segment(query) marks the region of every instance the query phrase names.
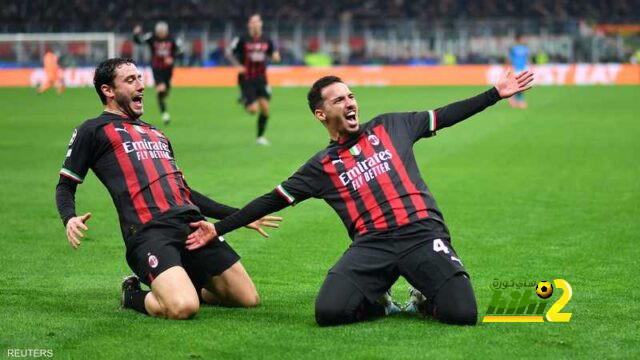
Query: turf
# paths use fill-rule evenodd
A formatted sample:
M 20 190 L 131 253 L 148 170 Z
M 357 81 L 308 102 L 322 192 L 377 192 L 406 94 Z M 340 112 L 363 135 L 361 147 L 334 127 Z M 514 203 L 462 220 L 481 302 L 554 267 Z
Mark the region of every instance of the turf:
M 227 236 L 255 281 L 262 298 L 262 306 L 251 310 L 204 307 L 192 321 L 157 320 L 118 309 L 120 279 L 129 273 L 114 209 L 106 190 L 92 174 L 77 193 L 78 212 L 92 211 L 88 237 L 77 252 L 69 248 L 54 205 L 54 188 L 73 126 L 101 112 L 98 100 L 92 89 L 71 89 L 58 98 L 52 93 L 36 96 L 32 89 L 0 89 L 1 218 L 0 349 L 5 357 L 8 349 L 52 349 L 56 358 L 167 358 L 188 359 L 307 358 L 408 359 L 423 358 L 556 357 L 560 358 L 639 357 L 638 334 L 640 291 L 634 281 L 638 267 L 640 230 L 640 87 L 537 87 L 527 95 L 531 107 L 525 111 L 512 109 L 504 102 L 414 147 L 421 171 L 436 197 L 451 230 L 454 244 L 471 275 L 478 302 L 480 322 L 489 304 L 493 279 L 534 281 L 564 278 L 573 287 L 573 298 L 562 311 L 573 313 L 570 323 L 481 324 L 475 327 L 456 327 L 405 315 L 342 327 L 320 328 L 314 324 L 314 299 L 325 275 L 349 244 L 344 228 L 331 209 L 321 201 L 311 200 L 281 212 L 287 220 L 265 240 L 245 228 Z M 237 89 L 176 88 L 168 101 L 174 122 L 166 129 L 190 185 L 220 201 L 238 206 L 270 190 L 328 142 L 325 130 L 307 111 L 304 88 L 275 88 L 268 134 L 273 146 L 266 148 L 254 145 L 255 118 L 245 115 L 236 103 Z M 354 88 L 364 120 L 382 112 L 429 109 L 482 91 L 479 87 L 379 88 Z M 146 97 L 147 121 L 158 122 L 158 113 L 151 89 Z M 407 300 L 407 283 L 401 279 L 393 288 L 396 300 Z

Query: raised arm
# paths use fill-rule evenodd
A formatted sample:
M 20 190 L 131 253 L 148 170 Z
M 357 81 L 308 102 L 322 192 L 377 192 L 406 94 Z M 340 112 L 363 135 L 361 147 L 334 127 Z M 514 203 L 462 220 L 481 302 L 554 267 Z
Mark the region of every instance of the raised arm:
M 494 104 L 503 98 L 507 98 L 519 92 L 526 91 L 532 87 L 533 73 L 526 70 L 515 76 L 510 70 L 503 75 L 494 87 L 476 96 L 444 106 L 435 110 L 435 117 L 434 131 L 451 126 L 463 120 L 468 118 Z
M 140 25 L 136 25 L 133 30 L 133 39 L 135 43 L 140 44 L 146 43 L 152 37 L 152 33 L 151 32 L 143 33 L 142 30 L 142 26 Z

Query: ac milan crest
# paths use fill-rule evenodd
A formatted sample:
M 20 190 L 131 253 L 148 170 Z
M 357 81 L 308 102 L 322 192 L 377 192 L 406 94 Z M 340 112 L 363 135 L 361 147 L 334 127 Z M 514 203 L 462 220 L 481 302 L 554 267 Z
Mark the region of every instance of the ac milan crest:
M 368 136 L 368 138 L 369 142 L 374 146 L 375 146 L 379 145 L 380 141 L 378 137 L 376 135 L 372 134 Z
M 148 261 L 148 263 L 151 268 L 155 268 L 158 266 L 159 262 L 156 256 L 154 255 L 149 254 Z

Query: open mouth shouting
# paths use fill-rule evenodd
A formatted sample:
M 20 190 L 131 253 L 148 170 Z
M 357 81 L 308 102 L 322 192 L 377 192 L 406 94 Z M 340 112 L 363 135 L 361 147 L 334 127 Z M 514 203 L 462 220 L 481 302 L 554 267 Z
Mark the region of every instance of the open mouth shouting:
M 143 109 L 143 94 L 141 93 L 136 95 L 132 98 L 132 108 L 137 111 L 142 111 Z
M 354 130 L 358 128 L 359 124 L 358 125 L 357 113 L 355 109 L 351 109 L 346 112 L 344 116 L 346 120 L 346 124 L 347 126 L 350 130 Z

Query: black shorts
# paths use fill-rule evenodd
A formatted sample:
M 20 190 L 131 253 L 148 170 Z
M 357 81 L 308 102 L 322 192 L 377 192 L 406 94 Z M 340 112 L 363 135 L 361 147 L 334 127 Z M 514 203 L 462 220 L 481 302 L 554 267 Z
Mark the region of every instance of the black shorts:
M 211 277 L 220 274 L 237 262 L 241 257 L 220 237 L 214 240 L 205 246 L 196 250 L 190 251 L 185 248 L 186 238 L 192 231 L 188 223 L 205 219 L 198 211 L 190 210 L 165 219 L 153 220 L 149 223 L 135 235 L 126 241 L 127 249 L 126 258 L 130 267 L 143 283 L 148 285 L 164 271 L 174 266 L 180 266 L 184 268 L 197 289 L 201 289 Z
M 164 83 L 168 90 L 171 86 L 171 80 L 173 71 L 173 67 L 165 68 L 157 68 L 153 67 L 152 70 L 153 75 L 155 84 L 158 85 L 162 83 Z
M 402 276 L 414 287 L 420 291 L 429 299 L 433 299 L 442 285 L 449 279 L 459 274 L 464 274 L 468 275 L 462 263 L 456 254 L 448 238 L 416 237 L 406 238 L 380 238 L 354 242 L 329 272 L 341 275 L 350 280 L 366 297 L 369 301 L 374 302 Z
M 243 105 L 247 106 L 255 102 L 259 98 L 264 98 L 268 100 L 271 98 L 271 90 L 269 86 L 265 77 L 261 77 L 254 79 L 245 79 L 244 74 L 239 74 L 238 78 L 239 82 L 239 86 L 241 90 L 241 94 Z

